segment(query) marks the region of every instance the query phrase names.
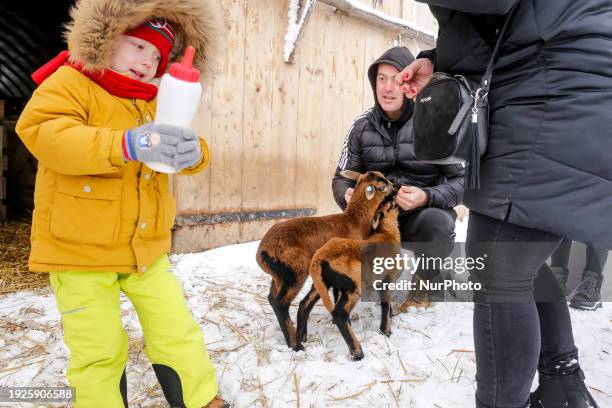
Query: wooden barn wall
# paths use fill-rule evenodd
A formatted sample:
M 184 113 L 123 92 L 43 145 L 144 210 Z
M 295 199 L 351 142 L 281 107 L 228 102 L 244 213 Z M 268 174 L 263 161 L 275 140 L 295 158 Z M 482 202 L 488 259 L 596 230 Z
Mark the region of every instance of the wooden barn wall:
M 228 32 L 228 51 L 222 73 L 213 86 L 206 88 L 195 126 L 207 139 L 212 155 L 211 166 L 194 177 L 173 177 L 173 188 L 177 203 L 178 225 L 173 235 L 173 252 L 194 252 L 229 244 L 260 239 L 267 229 L 278 220 L 191 225 L 181 225 L 185 216 L 207 215 L 291 209 L 315 209 L 318 216 L 338 211 L 331 193 L 331 182 L 345 135 L 355 116 L 372 105 L 373 100 L 371 88 L 366 76 L 367 67 L 379 55 L 399 41 L 396 33 L 347 16 L 322 3 L 317 3 L 296 49 L 294 64 L 283 62 L 284 39 L 287 26 L 288 0 L 221 0 Z M 381 8 L 390 15 L 400 16 L 432 30 L 433 19 L 423 5 L 417 3 L 385 0 Z M 402 42 L 414 52 L 419 50 L 416 40 L 407 40 Z

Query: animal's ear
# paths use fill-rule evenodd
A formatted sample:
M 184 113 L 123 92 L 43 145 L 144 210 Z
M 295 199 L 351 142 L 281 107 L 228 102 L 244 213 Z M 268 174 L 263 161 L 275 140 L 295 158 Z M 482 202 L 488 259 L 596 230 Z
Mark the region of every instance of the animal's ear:
M 365 191 L 366 196 L 367 200 L 371 200 L 374 196 L 376 191 L 376 187 L 374 185 L 370 184 L 366 186 Z
M 357 181 L 361 174 L 357 172 L 349 170 L 344 170 L 340 172 L 340 175 L 345 178 L 352 180 Z
M 378 226 L 382 215 L 381 213 L 377 211 L 375 214 L 373 219 L 372 220 L 372 229 L 375 230 L 376 230 Z

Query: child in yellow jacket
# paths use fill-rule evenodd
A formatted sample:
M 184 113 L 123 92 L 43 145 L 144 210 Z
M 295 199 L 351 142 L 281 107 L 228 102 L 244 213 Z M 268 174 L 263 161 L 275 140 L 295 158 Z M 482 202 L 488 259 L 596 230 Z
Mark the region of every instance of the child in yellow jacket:
M 172 407 L 228 407 L 217 395 L 218 389 L 214 370 L 205 347 L 201 330 L 189 311 L 180 285 L 173 273 L 167 256 L 175 213 L 175 204 L 168 186 L 168 177 L 144 166 L 142 162 L 160 162 L 172 166 L 183 174 L 195 174 L 210 163 L 206 142 L 189 128 L 155 125 L 152 121 L 155 115 L 156 79 L 163 74 L 172 55 L 181 54 L 188 42 L 202 55 L 194 62 L 204 70 L 203 60 L 214 61 L 213 52 L 223 24 L 214 11 L 215 2 L 207 0 L 148 0 L 138 12 L 131 3 L 115 0 L 81 0 L 72 11 L 73 20 L 68 31 L 69 53 L 65 51 L 34 74 L 33 78 L 40 84 L 25 108 L 15 130 L 39 162 L 32 229 L 32 250 L 29 263 L 31 271 L 48 271 L 61 315 L 65 342 L 70 351 L 70 362 L 67 374 L 69 382 L 76 390 L 76 408 L 127 407 L 126 376 L 128 341 L 120 320 L 119 293 L 124 292 L 134 305 L 143 329 L 147 353 L 167 400 Z

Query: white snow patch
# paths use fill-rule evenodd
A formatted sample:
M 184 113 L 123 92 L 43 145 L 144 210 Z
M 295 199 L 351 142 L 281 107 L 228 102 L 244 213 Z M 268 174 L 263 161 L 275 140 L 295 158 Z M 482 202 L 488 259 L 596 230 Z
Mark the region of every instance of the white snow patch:
M 211 358 L 216 368 L 222 394 L 237 408 L 266 407 L 274 408 L 295 407 L 299 398 L 301 407 L 411 407 L 416 408 L 473 406 L 475 366 L 472 333 L 472 303 L 440 303 L 427 310 L 412 310 L 393 319 L 393 336 L 388 338 L 378 333 L 380 312 L 375 303 L 359 303 L 354 310 L 352 325 L 364 349 L 365 359 L 356 363 L 349 359 L 347 347 L 325 309 L 320 304 L 314 308 L 309 324 L 309 341 L 305 343 L 306 351 L 297 353 L 287 348 L 275 317 L 266 299 L 270 280 L 255 263 L 256 242 L 229 246 L 197 254 L 184 254 L 171 256 L 174 270 L 182 283 L 189 306 L 203 330 Z M 22 292 L 0 297 L 0 352 L 0 386 L 60 386 L 66 384 L 65 373 L 68 362 L 68 352 L 63 342 L 60 320 L 52 293 L 48 289 L 37 292 Z M 607 303 L 597 312 L 571 311 L 576 341 L 580 351 L 580 363 L 585 371 L 591 391 L 602 407 L 612 406 L 612 356 L 612 307 Z M 166 405 L 143 348 L 142 332 L 135 311 L 127 299 L 121 296 L 122 319 L 130 340 L 130 360 L 127 371 L 130 407 L 157 407 Z M 457 241 L 464 241 L 466 221 L 457 225 Z M 293 318 L 298 304 L 291 308 Z
M 288 63 L 295 47 L 295 44 L 304 25 L 309 12 L 311 12 L 310 8 L 314 7 L 316 0 L 307 0 L 301 8 L 301 13 L 298 17 L 299 0 L 290 0 L 288 15 L 288 23 L 287 32 L 285 37 L 284 56 L 284 61 Z

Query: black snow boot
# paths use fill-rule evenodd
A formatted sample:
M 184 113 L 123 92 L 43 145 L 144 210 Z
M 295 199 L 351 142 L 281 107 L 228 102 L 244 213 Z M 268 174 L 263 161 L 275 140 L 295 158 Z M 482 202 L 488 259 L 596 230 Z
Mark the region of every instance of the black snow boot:
M 597 404 L 584 383 L 584 374 L 580 368 L 570 375 L 555 377 L 551 377 L 540 375 L 539 379 L 540 385 L 530 396 L 530 408 L 598 408 Z
M 583 272 L 583 278 L 581 283 L 575 293 L 572 297 L 570 303 L 570 307 L 581 310 L 587 310 L 592 311 L 602 307 L 601 296 L 601 288 L 603 280 L 603 275 L 604 274 L 588 270 Z

